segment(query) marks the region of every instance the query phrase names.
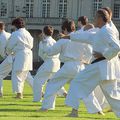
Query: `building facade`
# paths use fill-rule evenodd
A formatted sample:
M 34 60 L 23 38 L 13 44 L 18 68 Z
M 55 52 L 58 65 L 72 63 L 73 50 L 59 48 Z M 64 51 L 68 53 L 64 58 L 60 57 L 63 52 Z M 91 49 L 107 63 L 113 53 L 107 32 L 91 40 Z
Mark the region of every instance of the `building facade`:
M 120 0 L 0 0 L 0 20 L 3 20 L 6 24 L 6 29 L 9 31 L 11 31 L 11 22 L 13 18 L 18 17 L 22 17 L 25 19 L 27 28 L 35 39 L 34 42 L 34 46 L 33 50 L 34 54 L 34 61 L 37 62 L 39 61 L 38 53 L 38 49 L 39 41 L 40 41 L 38 36 L 39 34 L 42 30 L 44 26 L 49 24 L 55 26 L 53 27 L 57 30 L 60 30 L 60 26 L 64 18 L 71 18 L 77 21 L 78 17 L 84 15 L 88 17 L 90 22 L 92 22 L 93 21 L 96 10 L 97 10 L 102 7 L 106 7 L 107 6 L 111 8 L 113 12 L 113 20 L 120 32 Z

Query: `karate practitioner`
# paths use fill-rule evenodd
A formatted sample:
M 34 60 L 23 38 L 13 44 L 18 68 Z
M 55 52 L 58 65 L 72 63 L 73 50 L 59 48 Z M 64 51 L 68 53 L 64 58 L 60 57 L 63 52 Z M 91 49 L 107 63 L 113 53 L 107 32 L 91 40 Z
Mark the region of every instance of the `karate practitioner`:
M 61 39 L 57 41 L 55 45 L 54 45 L 50 48 L 47 51 L 48 54 L 51 55 L 60 53 L 60 57 L 63 62 L 64 60 L 64 64 L 62 67 L 53 77 L 47 84 L 45 93 L 44 98 L 42 105 L 42 106 L 41 110 L 46 111 L 49 109 L 55 109 L 55 100 L 57 91 L 63 86 L 64 86 L 65 83 L 70 82 L 74 78 L 77 73 L 83 69 L 84 69 L 84 63 L 89 63 L 89 62 L 91 55 L 91 50 L 90 48 L 88 52 L 88 46 L 84 44 L 80 44 L 76 42 L 72 42 L 66 39 Z M 99 104 L 94 96 L 93 92 L 89 97 L 85 100 L 84 101 L 87 107 L 89 113 L 95 113 L 100 112 L 98 113 L 102 114 L 102 111 L 99 105 Z M 63 30 L 64 34 L 68 34 L 75 31 L 75 26 L 74 21 L 67 20 L 63 23 L 62 28 L 62 32 Z M 89 100 L 89 105 L 88 103 Z
M 52 56 L 54 55 L 50 55 L 50 56 L 45 53 L 44 51 L 55 44 L 56 42 L 52 37 L 53 31 L 53 27 L 51 26 L 45 26 L 43 30 L 44 36 L 45 34 L 45 39 L 42 40 L 39 45 L 39 55 L 44 61 L 44 62 L 40 68 L 39 68 L 37 73 L 34 78 L 33 89 L 33 98 L 34 96 L 33 101 L 36 102 L 37 102 L 41 100 L 42 96 L 43 87 L 48 80 L 51 79 L 52 76 L 60 69 L 60 65 L 59 54 Z M 66 92 L 63 87 L 62 90 L 59 91 L 63 91 L 63 94 L 66 94 Z
M 11 34 L 5 31 L 5 26 L 4 22 L 0 21 L 0 55 L 4 61 L 5 57 L 6 58 L 5 48 L 8 41 L 8 39 L 9 39 Z M 3 72 L 4 71 L 0 71 L 0 97 L 4 96 L 3 95 L 3 77 L 6 73 L 8 76 L 8 72 L 7 72 L 10 66 L 13 66 L 12 65 L 12 64 L 9 66 L 6 66 L 5 70 L 6 70 L 3 74 Z M 2 67 L 0 63 L 0 70 L 1 70 L 1 66 Z M 11 57 L 7 58 L 7 61 L 9 58 Z M 6 63 L 5 61 L 4 63 Z
M 104 10 L 98 10 L 96 16 L 96 25 L 101 29 L 95 34 L 84 32 L 80 34 L 76 33 L 70 35 L 70 39 L 73 41 L 77 41 L 90 44 L 93 45 L 94 55 L 94 57 L 97 59 L 93 61 L 91 65 L 89 65 L 82 71 L 76 76 L 74 80 L 72 80 L 68 95 L 66 101 L 66 103 L 67 105 L 72 107 L 73 108 L 71 113 L 67 116 L 76 117 L 78 116 L 78 112 L 79 102 L 77 103 L 75 102 L 80 100 L 78 99 L 84 99 L 94 90 L 97 85 L 101 85 L 100 86 L 107 100 L 115 114 L 119 117 L 120 117 L 120 99 L 119 94 L 117 91 L 116 81 L 118 78 L 116 75 L 116 70 L 115 65 L 118 60 L 116 58 L 120 49 L 119 43 L 115 36 L 112 28 L 110 27 L 109 22 L 109 14 Z
M 78 30 L 83 31 L 85 26 L 88 24 L 88 18 L 85 16 L 80 16 L 78 19 Z
M 12 77 L 12 82 L 13 92 L 16 92 L 17 93 L 16 98 L 21 98 L 19 99 L 23 98 L 23 94 L 24 82 L 27 78 L 28 75 L 29 77 L 29 70 L 32 70 L 32 50 L 31 50 L 33 47 L 33 38 L 30 34 L 25 28 L 25 23 L 23 19 L 21 18 L 17 18 L 12 21 L 12 25 L 17 29 L 15 32 L 13 32 L 9 40 L 7 45 L 6 50 L 8 54 L 12 54 L 13 56 L 13 60 Z
M 97 97 L 100 104 L 103 109 L 105 108 L 109 108 L 109 104 L 108 104 L 107 100 L 106 100 L 104 95 L 99 87 L 99 85 L 95 90 L 95 96 Z M 112 10 L 108 7 L 103 7 L 105 8 L 101 8 L 107 11 L 108 13 L 110 18 L 108 19 L 110 19 L 109 23 L 110 27 L 113 29 L 114 35 L 117 37 L 115 38 L 119 40 L 119 32 L 116 27 L 112 21 Z M 120 83 L 118 80 L 117 83 L 116 83 L 118 87 L 118 90 L 120 90 L 120 86 L 119 88 L 120 84 Z M 120 73 L 119 69 L 116 70 L 119 72 L 116 73 L 120 79 Z M 116 68 L 118 68 L 118 63 L 116 63 Z M 113 110 L 109 109 L 108 112 L 111 112 Z M 98 93 L 99 91 L 99 95 Z

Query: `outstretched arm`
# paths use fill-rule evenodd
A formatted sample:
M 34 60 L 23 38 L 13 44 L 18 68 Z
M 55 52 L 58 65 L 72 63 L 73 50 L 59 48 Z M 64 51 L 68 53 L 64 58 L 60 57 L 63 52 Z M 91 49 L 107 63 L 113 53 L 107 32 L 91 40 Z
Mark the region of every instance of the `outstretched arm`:
M 94 34 L 92 33 L 86 32 L 82 32 L 80 33 L 77 32 L 70 34 L 70 40 L 74 41 L 79 42 L 90 44 L 92 45 L 93 44 L 93 40 Z

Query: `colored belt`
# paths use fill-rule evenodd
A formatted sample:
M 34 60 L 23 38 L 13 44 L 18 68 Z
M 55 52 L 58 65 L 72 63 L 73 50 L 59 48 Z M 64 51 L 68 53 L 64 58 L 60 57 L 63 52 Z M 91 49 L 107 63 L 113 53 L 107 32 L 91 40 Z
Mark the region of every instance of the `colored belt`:
M 101 57 L 101 58 L 96 59 L 90 63 L 93 64 L 99 62 L 106 59 L 105 57 Z

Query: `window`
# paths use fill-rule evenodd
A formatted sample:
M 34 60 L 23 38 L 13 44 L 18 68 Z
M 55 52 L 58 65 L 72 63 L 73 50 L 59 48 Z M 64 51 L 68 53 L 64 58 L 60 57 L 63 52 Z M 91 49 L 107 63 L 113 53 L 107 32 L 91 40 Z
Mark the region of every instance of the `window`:
M 8 13 L 8 2 L 5 0 L 0 0 L 0 16 L 3 17 L 7 17 Z
M 42 3 L 42 17 L 50 17 L 50 0 L 43 0 Z
M 66 17 L 67 17 L 67 0 L 59 0 L 59 17 L 63 17 L 61 18 Z
M 34 0 L 26 0 L 26 17 L 30 17 L 28 18 L 33 17 L 33 10 L 34 4 Z
M 95 16 L 97 10 L 101 8 L 102 8 L 102 0 L 94 0 L 93 3 L 93 16 Z
M 114 4 L 114 12 L 113 17 L 117 19 L 120 19 L 120 4 Z

